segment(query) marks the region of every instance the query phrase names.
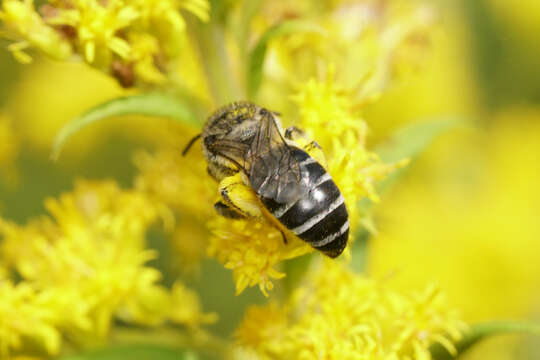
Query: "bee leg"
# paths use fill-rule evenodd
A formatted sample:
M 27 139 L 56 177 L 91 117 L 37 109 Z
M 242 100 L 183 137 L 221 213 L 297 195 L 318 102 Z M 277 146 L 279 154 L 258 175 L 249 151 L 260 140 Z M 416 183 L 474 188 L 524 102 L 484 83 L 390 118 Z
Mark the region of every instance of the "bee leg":
M 219 183 L 218 190 L 224 204 L 246 217 L 263 217 L 260 207 L 260 202 L 250 186 L 246 185 L 244 177 L 246 176 L 241 173 L 239 173 L 225 178 Z
M 303 147 L 303 148 L 307 153 L 326 169 L 328 168 L 326 158 L 323 151 L 321 147 L 317 142 L 313 141 L 312 141 Z
M 312 140 L 308 139 L 304 131 L 294 126 L 291 126 L 285 130 L 284 136 L 286 139 L 294 141 L 294 142 L 316 160 L 325 168 L 327 167 L 327 162 L 321 147 L 317 142 Z
M 312 151 L 322 151 L 322 147 L 315 141 L 311 141 L 306 145 L 304 146 L 304 150 L 309 153 Z
M 245 216 L 220 200 L 215 203 L 214 206 L 215 211 L 220 215 L 226 218 L 233 219 L 240 219 L 245 218 Z
M 285 245 L 289 243 L 288 242 L 284 232 L 280 229 L 279 230 L 282 236 L 283 241 Z
M 300 137 L 305 137 L 305 132 L 299 128 L 295 126 L 290 126 L 292 127 L 288 127 L 285 131 L 284 137 L 289 140 L 293 140 L 293 141 L 299 138 Z

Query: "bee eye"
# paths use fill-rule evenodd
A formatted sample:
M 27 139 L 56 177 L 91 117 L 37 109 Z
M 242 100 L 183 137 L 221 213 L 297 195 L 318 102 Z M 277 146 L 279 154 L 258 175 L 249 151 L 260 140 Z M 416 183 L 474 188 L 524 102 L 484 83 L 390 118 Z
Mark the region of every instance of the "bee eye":
M 262 108 L 263 109 L 260 109 L 259 113 L 261 116 L 265 116 L 268 115 L 268 111 L 266 109 Z
M 204 142 L 207 147 L 212 144 L 215 140 L 217 136 L 215 135 L 208 135 L 204 138 Z

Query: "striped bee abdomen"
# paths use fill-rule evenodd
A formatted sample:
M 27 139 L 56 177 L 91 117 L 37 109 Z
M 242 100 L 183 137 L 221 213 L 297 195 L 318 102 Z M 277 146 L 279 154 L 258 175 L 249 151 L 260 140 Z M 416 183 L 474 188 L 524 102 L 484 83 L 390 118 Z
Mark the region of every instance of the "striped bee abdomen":
M 343 197 L 333 180 L 321 165 L 302 151 L 303 154 L 295 154 L 297 158 L 302 156 L 301 162 L 307 171 L 309 177 L 308 184 L 308 191 L 297 200 L 291 203 L 280 204 L 271 199 L 261 198 L 264 205 L 277 220 L 300 238 L 318 250 L 333 258 L 341 254 L 347 243 L 349 232 L 348 214 Z

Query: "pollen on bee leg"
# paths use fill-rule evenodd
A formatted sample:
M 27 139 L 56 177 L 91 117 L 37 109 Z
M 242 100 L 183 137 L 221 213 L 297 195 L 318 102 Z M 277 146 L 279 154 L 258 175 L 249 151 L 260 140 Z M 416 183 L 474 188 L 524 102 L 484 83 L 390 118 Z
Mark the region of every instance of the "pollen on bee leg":
M 261 218 L 262 214 L 260 207 L 260 202 L 259 200 L 251 188 L 245 184 L 242 174 L 238 173 L 232 176 L 224 178 L 220 183 L 218 189 L 220 195 L 223 199 L 225 204 L 229 205 L 247 216 Z
M 232 208 L 223 202 L 222 201 L 218 201 L 214 204 L 214 208 L 217 213 L 222 216 L 226 218 L 233 219 L 240 219 L 245 218 L 245 215 L 241 213 L 235 209 Z

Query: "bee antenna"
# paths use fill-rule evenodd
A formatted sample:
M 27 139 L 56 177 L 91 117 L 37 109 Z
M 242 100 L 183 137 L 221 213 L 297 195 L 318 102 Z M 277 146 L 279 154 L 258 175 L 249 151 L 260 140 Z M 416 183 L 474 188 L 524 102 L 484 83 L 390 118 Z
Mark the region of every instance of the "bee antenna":
M 191 139 L 182 152 L 182 156 L 185 156 L 193 144 L 200 138 L 201 138 L 201 134 L 197 134 L 194 138 Z

